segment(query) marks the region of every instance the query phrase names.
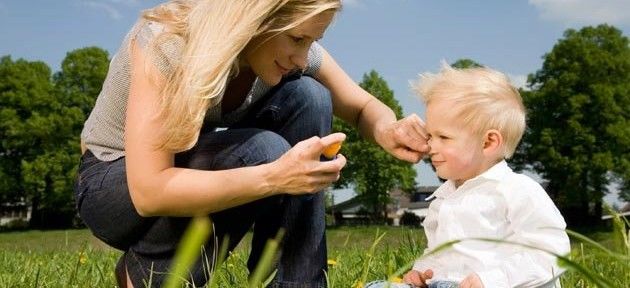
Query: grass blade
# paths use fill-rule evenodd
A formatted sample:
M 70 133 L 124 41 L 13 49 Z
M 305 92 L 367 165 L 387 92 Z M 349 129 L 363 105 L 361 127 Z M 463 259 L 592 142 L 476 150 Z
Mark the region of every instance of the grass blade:
M 172 288 L 181 287 L 182 282 L 187 279 L 187 275 L 190 268 L 194 263 L 200 254 L 202 245 L 207 241 L 211 228 L 211 223 L 209 217 L 194 217 L 191 221 L 179 245 L 172 265 L 168 276 L 163 287 L 168 288 Z

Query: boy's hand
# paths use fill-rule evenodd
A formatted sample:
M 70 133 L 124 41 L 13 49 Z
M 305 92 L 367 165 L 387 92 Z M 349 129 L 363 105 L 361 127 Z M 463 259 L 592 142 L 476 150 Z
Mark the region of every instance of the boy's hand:
M 460 282 L 459 287 L 462 288 L 484 288 L 484 286 L 479 277 L 476 273 L 471 273 L 465 278 Z
M 411 270 L 404 275 L 403 278 L 403 282 L 409 284 L 413 285 L 415 287 L 427 287 L 426 281 L 431 278 L 432 278 L 434 272 L 430 269 L 425 270 L 427 271 L 422 272 L 414 270 Z

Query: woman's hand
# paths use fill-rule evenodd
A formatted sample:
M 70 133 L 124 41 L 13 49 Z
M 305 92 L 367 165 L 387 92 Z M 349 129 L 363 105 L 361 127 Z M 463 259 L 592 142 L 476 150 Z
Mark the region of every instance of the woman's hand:
M 339 179 L 341 169 L 346 165 L 346 158 L 339 153 L 335 159 L 328 161 L 320 161 L 320 156 L 326 147 L 334 143 L 345 141 L 346 136 L 342 133 L 335 133 L 321 138 L 316 136 L 300 142 L 277 160 L 272 163 L 271 176 L 269 180 L 273 190 L 277 192 L 292 194 L 308 194 L 320 191 Z
M 383 147 L 388 152 L 399 159 L 414 163 L 419 162 L 425 154 L 429 152 L 429 147 L 427 143 L 428 137 L 425 127 L 425 123 L 415 114 L 411 115 L 395 122 L 389 123 L 377 128 L 374 137 L 377 143 Z
M 414 270 L 411 270 L 404 275 L 403 278 L 403 282 L 409 284 L 413 285 L 413 287 L 427 287 L 426 281 L 434 276 L 433 275 L 433 270 L 429 269 L 423 272 L 422 272 Z

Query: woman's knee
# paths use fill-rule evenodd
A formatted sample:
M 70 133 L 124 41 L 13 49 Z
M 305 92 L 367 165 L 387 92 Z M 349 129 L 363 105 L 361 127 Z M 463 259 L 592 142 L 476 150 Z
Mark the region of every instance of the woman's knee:
M 215 132 L 208 133 L 201 136 L 196 146 L 189 151 L 176 155 L 176 166 L 204 170 L 215 170 L 230 169 L 273 162 L 290 149 L 289 143 L 281 136 L 273 132 L 267 130 L 255 128 L 242 128 L 240 129 L 231 129 Z
M 242 146 L 245 151 L 241 156 L 246 166 L 250 166 L 268 163 L 271 163 L 279 158 L 291 148 L 291 145 L 280 135 L 274 132 L 266 130 L 258 130 L 258 132 L 253 135 Z
M 332 104 L 330 91 L 318 81 L 310 77 L 305 76 L 287 83 L 287 88 L 295 95 L 293 96 L 300 96 L 291 98 L 300 101 L 299 105 L 310 111 L 314 115 L 323 116 L 328 115 L 332 116 Z

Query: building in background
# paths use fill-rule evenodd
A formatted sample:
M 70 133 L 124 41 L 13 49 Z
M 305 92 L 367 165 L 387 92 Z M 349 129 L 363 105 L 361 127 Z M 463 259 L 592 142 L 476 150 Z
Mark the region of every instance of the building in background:
M 19 226 L 25 225 L 30 221 L 31 215 L 31 207 L 24 201 L 20 201 L 18 202 L 4 203 L 0 204 L 0 226 L 9 226 L 16 225 L 19 221 Z
M 417 188 L 413 193 L 408 193 L 396 188 L 390 191 L 390 202 L 387 206 L 387 222 L 393 226 L 406 225 L 419 226 L 421 222 L 427 214 L 429 203 L 426 199 L 429 196 L 436 190 L 438 186 L 422 186 Z M 331 225 L 365 225 L 372 224 L 368 207 L 362 201 L 360 195 L 327 208 L 327 214 L 333 218 Z

